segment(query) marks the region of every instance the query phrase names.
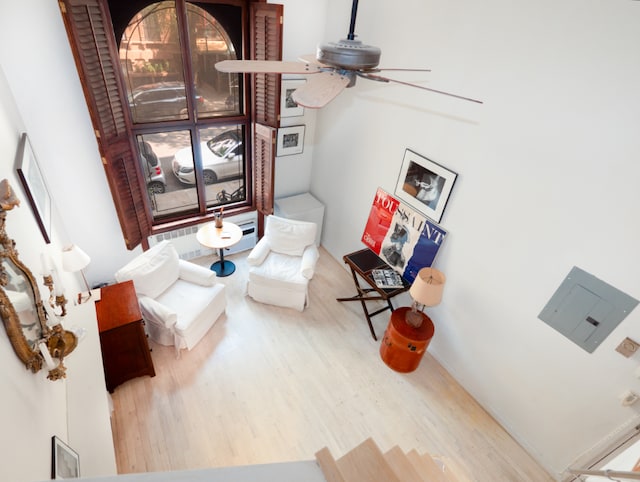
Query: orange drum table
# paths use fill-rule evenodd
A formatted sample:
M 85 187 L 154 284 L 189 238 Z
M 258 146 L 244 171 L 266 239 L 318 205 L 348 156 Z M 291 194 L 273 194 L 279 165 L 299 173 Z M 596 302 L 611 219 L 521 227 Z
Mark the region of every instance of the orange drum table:
M 418 366 L 434 334 L 434 326 L 430 318 L 425 313 L 419 313 L 422 318 L 422 324 L 416 328 L 408 324 L 405 320 L 406 311 L 411 311 L 411 307 L 400 307 L 393 311 L 380 347 L 380 355 L 383 361 L 393 370 L 404 373 L 414 371 Z

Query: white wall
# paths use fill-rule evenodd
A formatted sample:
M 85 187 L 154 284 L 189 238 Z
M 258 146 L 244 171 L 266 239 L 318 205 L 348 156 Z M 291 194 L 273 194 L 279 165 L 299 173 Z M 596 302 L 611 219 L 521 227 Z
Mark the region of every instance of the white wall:
M 443 303 L 431 311 L 437 334 L 429 349 L 464 386 L 548 469 L 558 474 L 571 462 L 619 430 L 638 421 L 639 407 L 623 408 L 617 398 L 626 388 L 640 392 L 640 381 L 633 375 L 640 358 L 626 359 L 613 350 L 626 336 L 640 340 L 640 310 L 636 309 L 593 354 L 588 354 L 537 319 L 538 313 L 574 264 L 639 299 L 640 289 L 638 237 L 640 154 L 640 61 L 640 2 L 627 1 L 508 2 L 459 0 L 455 2 L 370 0 L 360 3 L 357 29 L 362 41 L 382 47 L 382 66 L 432 68 L 432 74 L 397 74 L 406 80 L 484 100 L 482 106 L 404 87 L 360 81 L 319 113 L 311 190 L 326 206 L 323 245 L 337 258 L 362 246 L 360 238 L 377 185 L 393 192 L 405 148 L 410 148 L 460 174 L 441 224 L 450 233 L 435 264 L 449 276 Z M 348 16 L 347 0 L 329 0 L 329 10 Z M 336 39 L 345 35 L 343 22 L 329 22 L 328 34 Z
M 4 427 L 0 439 L 0 452 L 4 455 L 0 469 L 1 479 L 19 482 L 45 479 L 50 473 L 50 452 L 51 436 L 55 434 L 66 439 L 67 433 L 65 382 L 52 383 L 46 379 L 45 371 L 32 375 L 18 359 L 2 327 L 3 336 L 0 336 L 0 384 L 3 393 L 0 414 L 0 426 Z M 25 198 L 13 166 L 22 127 L 22 122 L 0 65 L 0 157 L 2 164 L 0 171 L 0 179 L 8 179 L 21 201 L 21 205 L 8 212 L 6 220 L 6 232 L 15 241 L 21 259 L 38 279 L 39 254 L 44 248 L 44 243 Z
M 283 60 L 295 60 L 302 55 L 315 54 L 317 44 L 323 39 L 324 35 L 326 9 L 327 0 L 320 0 L 312 2 L 303 2 L 292 0 L 270 2 L 284 5 L 283 50 Z M 276 162 L 275 195 L 276 198 L 307 192 L 311 181 L 311 169 L 315 146 L 315 128 L 317 111 L 312 109 L 305 109 L 303 116 L 282 118 L 281 126 L 305 125 L 304 149 L 301 154 L 277 157 Z M 289 75 L 285 78 L 301 79 L 305 76 Z

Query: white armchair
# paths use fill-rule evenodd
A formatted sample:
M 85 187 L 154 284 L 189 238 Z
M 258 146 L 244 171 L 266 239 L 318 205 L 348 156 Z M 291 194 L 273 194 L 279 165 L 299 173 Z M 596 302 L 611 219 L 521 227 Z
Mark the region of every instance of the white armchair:
M 202 338 L 225 311 L 226 305 L 225 286 L 217 281 L 216 272 L 180 259 L 173 245 L 168 241 L 163 241 L 140 255 L 116 272 L 115 277 L 118 282 L 133 280 L 141 310 L 150 338 L 157 343 L 168 346 L 175 345 L 177 354 L 183 348 L 192 349 Z
M 271 215 L 266 218 L 265 234 L 248 256 L 247 261 L 249 266 L 248 275 L 247 293 L 255 300 L 263 303 L 296 309 L 302 312 L 308 303 L 308 285 L 314 274 L 319 254 L 315 241 L 317 227 L 315 223 L 286 219 Z

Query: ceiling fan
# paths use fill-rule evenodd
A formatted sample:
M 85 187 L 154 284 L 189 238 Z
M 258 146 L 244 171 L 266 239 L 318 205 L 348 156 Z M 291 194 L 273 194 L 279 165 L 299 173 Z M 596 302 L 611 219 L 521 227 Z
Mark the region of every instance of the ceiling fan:
M 292 97 L 295 102 L 302 106 L 310 108 L 320 108 L 326 105 L 346 88 L 354 86 L 358 77 L 381 82 L 400 84 L 449 96 L 464 100 L 482 104 L 482 101 L 378 75 L 382 71 L 414 71 L 429 72 L 429 69 L 386 69 L 378 68 L 381 52 L 378 47 L 367 45 L 356 39 L 355 26 L 358 4 L 358 0 L 353 0 L 349 31 L 346 39 L 320 45 L 315 56 L 310 55 L 301 57 L 299 61 L 224 60 L 215 64 L 217 70 L 224 73 L 267 73 L 290 74 L 311 74 L 305 84 L 294 91 Z

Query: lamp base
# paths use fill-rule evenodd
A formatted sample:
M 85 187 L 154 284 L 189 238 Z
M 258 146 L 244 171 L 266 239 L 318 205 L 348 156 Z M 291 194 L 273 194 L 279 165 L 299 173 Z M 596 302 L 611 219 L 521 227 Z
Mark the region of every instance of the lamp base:
M 407 324 L 414 328 L 418 329 L 422 325 L 423 319 L 423 313 L 417 311 L 412 308 L 405 313 L 405 320 Z
M 418 366 L 434 334 L 434 326 L 430 318 L 422 312 L 414 312 L 421 317 L 421 324 L 417 327 L 411 326 L 406 319 L 407 312 L 411 312 L 411 307 L 402 307 L 393 311 L 380 347 L 380 356 L 387 366 L 396 371 L 406 373 L 414 371 Z

